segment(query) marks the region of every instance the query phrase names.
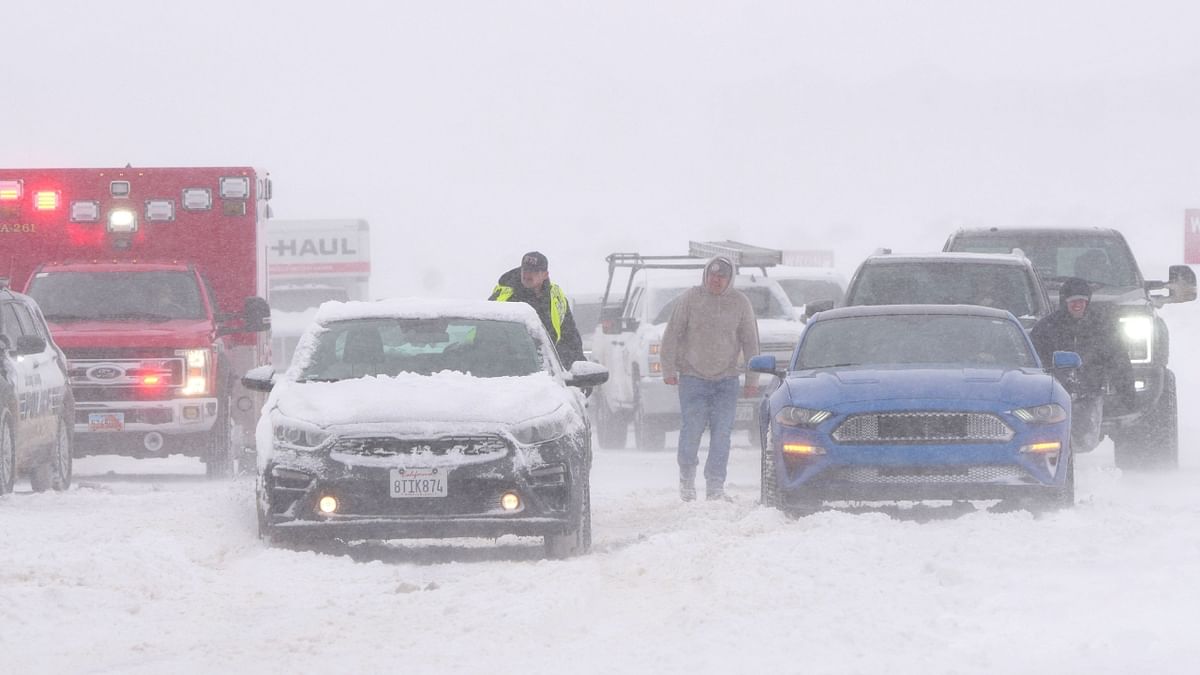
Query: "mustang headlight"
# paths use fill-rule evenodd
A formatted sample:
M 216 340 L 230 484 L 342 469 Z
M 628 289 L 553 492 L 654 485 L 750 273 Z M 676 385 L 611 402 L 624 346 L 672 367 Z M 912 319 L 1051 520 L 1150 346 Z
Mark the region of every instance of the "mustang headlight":
M 785 426 L 810 428 L 816 426 L 830 417 L 832 413 L 824 410 L 817 410 L 788 406 L 783 408 L 776 414 L 775 419 L 780 424 Z
M 525 445 L 534 445 L 555 440 L 566 434 L 569 422 L 569 417 L 562 414 L 555 414 L 534 419 L 511 427 L 511 432 L 518 442 Z
M 275 443 L 281 446 L 299 450 L 309 451 L 319 448 L 331 438 L 331 434 L 311 424 L 289 419 L 287 420 L 277 420 L 273 426 L 273 431 Z
M 1120 317 L 1121 335 L 1127 348 L 1131 363 L 1149 363 L 1152 359 L 1152 347 L 1154 335 L 1154 323 L 1151 317 L 1143 315 L 1131 315 Z
M 1048 424 L 1061 422 L 1067 420 L 1067 411 L 1061 406 L 1054 403 L 1018 409 L 1011 411 L 1013 415 L 1025 422 L 1031 424 Z

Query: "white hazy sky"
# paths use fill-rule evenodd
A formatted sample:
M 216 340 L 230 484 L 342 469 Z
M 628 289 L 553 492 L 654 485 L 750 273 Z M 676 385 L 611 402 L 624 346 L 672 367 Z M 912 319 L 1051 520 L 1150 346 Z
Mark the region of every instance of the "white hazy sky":
M 730 238 L 786 248 L 834 247 L 846 272 L 876 245 L 905 250 L 937 249 L 951 230 L 962 225 L 1115 225 L 1129 236 L 1150 277 L 1163 278 L 1168 263 L 1181 262 L 1182 210 L 1200 203 L 1200 3 L 1071 1 L 583 2 L 300 2 L 109 0 L 6 2 L 0 159 L 4 166 L 253 165 L 269 170 L 275 182 L 274 212 L 280 218 L 367 217 L 372 227 L 376 295 L 487 295 L 497 275 L 534 247 L 550 255 L 552 276 L 573 292 L 602 287 L 606 252 L 683 253 L 688 239 Z

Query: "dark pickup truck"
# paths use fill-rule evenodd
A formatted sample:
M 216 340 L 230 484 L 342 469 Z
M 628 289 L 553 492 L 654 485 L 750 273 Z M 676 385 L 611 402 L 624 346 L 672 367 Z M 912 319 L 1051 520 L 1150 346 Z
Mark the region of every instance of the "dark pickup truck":
M 1079 277 L 1088 280 L 1093 288 L 1092 302 L 1115 313 L 1135 373 L 1136 403 L 1131 409 L 1112 396 L 1105 402 L 1104 432 L 1113 439 L 1117 466 L 1125 469 L 1178 467 L 1178 418 L 1175 374 L 1168 368 L 1169 340 L 1168 328 L 1157 310 L 1165 304 L 1194 301 L 1198 295 L 1195 272 L 1186 265 L 1171 265 L 1167 281 L 1146 281 L 1123 235 L 1118 230 L 1101 228 L 985 228 L 960 230 L 948 237 L 944 251 L 995 253 L 1019 249 L 1034 263 L 1055 307 L 1059 289 L 1066 278 Z

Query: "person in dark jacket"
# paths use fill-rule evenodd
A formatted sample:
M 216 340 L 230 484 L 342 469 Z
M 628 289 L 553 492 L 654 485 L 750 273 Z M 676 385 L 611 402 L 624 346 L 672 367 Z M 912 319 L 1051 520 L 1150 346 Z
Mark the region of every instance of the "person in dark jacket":
M 1071 278 L 1065 281 L 1060 291 L 1059 309 L 1037 322 L 1029 333 L 1044 367 L 1051 367 L 1054 351 L 1071 351 L 1079 354 L 1083 365 L 1079 368 L 1056 375 L 1072 396 L 1072 444 L 1074 452 L 1087 452 L 1093 450 L 1102 438 L 1101 426 L 1105 391 L 1110 385 L 1128 407 L 1133 407 L 1135 393 L 1132 368 L 1128 354 L 1119 336 L 1117 320 L 1109 314 L 1091 306 L 1091 287 L 1085 279 Z
M 511 301 L 528 303 L 536 310 L 548 334 L 554 342 L 563 366 L 569 369 L 574 362 L 585 360 L 581 337 L 576 326 L 567 297 L 559 286 L 550 282 L 547 257 L 540 252 L 532 251 L 522 257 L 521 266 L 510 270 L 501 275 L 488 300 L 505 302 Z

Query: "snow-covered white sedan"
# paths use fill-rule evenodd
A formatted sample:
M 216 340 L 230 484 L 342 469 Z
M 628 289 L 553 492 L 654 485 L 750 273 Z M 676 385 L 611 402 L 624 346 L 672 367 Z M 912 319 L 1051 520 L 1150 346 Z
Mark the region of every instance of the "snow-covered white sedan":
M 258 516 L 261 535 L 274 540 L 496 537 L 506 534 L 544 537 L 547 556 L 564 557 L 590 548 L 590 430 L 581 388 L 597 386 L 607 380 L 608 371 L 596 363 L 578 362 L 565 371 L 535 311 L 526 304 L 452 300 L 393 300 L 374 302 L 325 303 L 299 341 L 291 367 L 281 375 L 268 366 L 249 371 L 243 379 L 247 387 L 270 392 L 258 430 Z

